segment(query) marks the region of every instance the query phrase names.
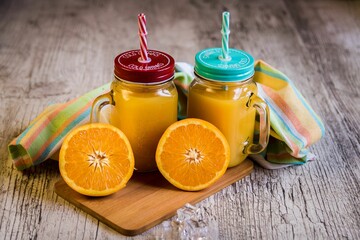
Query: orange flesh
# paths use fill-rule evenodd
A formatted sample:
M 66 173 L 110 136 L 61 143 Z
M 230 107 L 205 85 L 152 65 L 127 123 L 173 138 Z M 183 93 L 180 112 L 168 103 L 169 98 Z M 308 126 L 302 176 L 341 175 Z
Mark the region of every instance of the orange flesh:
M 123 187 L 129 179 L 132 174 L 134 163 L 130 146 L 123 138 L 125 135 L 121 136 L 115 131 L 106 127 L 101 127 L 97 128 L 89 128 L 83 129 L 70 136 L 70 139 L 64 141 L 63 148 L 60 154 L 60 169 L 65 181 L 70 185 L 74 184 L 78 187 L 91 191 L 96 191 L 93 193 L 89 192 L 89 195 L 101 195 L 101 191 L 112 189 L 119 189 Z
M 168 180 L 178 187 L 186 186 L 184 190 L 200 190 L 196 188 L 200 186 L 206 187 L 223 175 L 229 163 L 230 155 L 229 147 L 224 136 L 214 132 L 214 128 L 210 128 L 202 122 L 200 123 L 197 122 L 186 125 L 180 126 L 165 133 L 165 139 L 158 144 L 161 149 L 157 160 L 161 166 L 158 168 Z M 188 185 L 189 189 L 185 189 Z M 195 189 L 190 188 L 195 187 Z

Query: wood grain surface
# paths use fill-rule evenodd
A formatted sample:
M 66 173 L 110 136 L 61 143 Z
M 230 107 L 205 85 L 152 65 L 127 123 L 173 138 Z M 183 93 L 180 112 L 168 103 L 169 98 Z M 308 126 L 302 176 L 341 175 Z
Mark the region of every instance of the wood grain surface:
M 318 159 L 305 165 L 277 170 L 267 170 L 256 166 L 252 174 L 197 204 L 200 209 L 217 221 L 219 239 L 360 239 L 360 126 L 360 1 L 318 0 L 277 0 L 233 1 L 187 0 L 167 1 L 163 0 L 129 1 L 106 0 L 102 1 L 68 0 L 57 1 L 35 0 L 31 1 L 11 0 L 0 0 L 0 6 L 0 181 L 0 239 L 118 239 L 127 238 L 61 198 L 54 193 L 54 185 L 60 178 L 57 162 L 49 161 L 24 172 L 17 171 L 8 158 L 7 145 L 14 137 L 18 136 L 47 105 L 71 99 L 112 80 L 113 60 L 117 54 L 126 50 L 138 48 L 136 15 L 142 11 L 147 15 L 149 48 L 166 51 L 178 61 L 184 61 L 194 64 L 194 54 L 201 49 L 221 45 L 221 12 L 228 9 L 231 13 L 230 47 L 243 49 L 258 59 L 262 59 L 287 74 L 325 123 L 326 136 L 310 148 Z M 151 239 L 161 230 L 159 225 L 134 238 Z
M 224 175 L 217 181 L 209 187 L 200 191 L 193 192 L 180 190 L 170 184 L 159 172 L 147 173 L 135 173 L 130 180 L 125 188 L 118 192 L 109 196 L 101 198 L 88 197 L 80 194 L 73 190 L 62 179 L 55 183 L 55 192 L 60 196 L 119 232 L 128 236 L 132 236 L 140 234 L 152 227 L 175 215 L 177 210 L 185 206 L 186 203 L 195 204 L 221 190 L 249 175 L 253 169 L 253 163 L 247 159 L 239 165 L 235 167 L 228 169 Z

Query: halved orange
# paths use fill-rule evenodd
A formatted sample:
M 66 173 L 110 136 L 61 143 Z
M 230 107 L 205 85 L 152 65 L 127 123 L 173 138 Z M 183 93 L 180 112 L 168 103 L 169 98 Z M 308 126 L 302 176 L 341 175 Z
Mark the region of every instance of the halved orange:
M 74 190 L 82 194 L 90 196 L 105 196 L 113 193 L 123 188 L 132 176 L 134 168 L 134 156 L 129 141 L 123 132 L 117 128 L 109 124 L 97 123 L 93 123 L 84 125 L 73 130 L 67 135 L 63 142 L 59 156 L 59 164 L 60 172 L 65 182 Z
M 166 130 L 159 141 L 156 153 L 156 162 L 159 170 L 164 177 L 173 185 L 180 189 L 188 191 L 196 191 L 201 190 L 211 185 L 221 177 L 225 172 L 229 164 L 230 158 L 230 147 L 225 137 L 218 128 L 206 121 L 193 118 L 189 118 L 174 123 Z

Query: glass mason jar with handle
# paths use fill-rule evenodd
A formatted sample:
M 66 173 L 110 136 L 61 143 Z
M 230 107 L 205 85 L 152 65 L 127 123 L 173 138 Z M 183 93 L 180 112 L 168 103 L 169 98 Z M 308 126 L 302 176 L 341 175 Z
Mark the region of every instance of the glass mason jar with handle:
M 227 59 L 221 58 L 222 48 L 209 48 L 201 51 L 196 54 L 195 61 L 195 78 L 189 87 L 189 91 L 187 112 L 188 117 L 200 118 L 213 124 L 219 128 L 225 136 L 229 143 L 231 152 L 230 168 L 239 164 L 250 154 L 255 154 L 264 150 L 268 142 L 270 129 L 269 114 L 269 109 L 267 105 L 257 94 L 257 88 L 256 84 L 253 80 L 254 70 L 254 60 L 251 55 L 241 50 L 233 49 L 229 49 Z M 254 138 L 256 112 L 259 114 L 259 128 L 258 126 L 259 137 L 258 141 L 254 143 Z
M 177 121 L 177 108 L 178 94 L 173 80 L 174 76 L 174 59 L 169 55 L 163 52 L 152 50 L 147 51 L 149 62 L 138 61 L 141 58 L 139 50 L 132 50 L 119 54 L 114 61 L 114 79 L 111 85 L 111 90 L 95 99 L 92 108 L 92 122 L 98 122 L 100 117 L 100 112 L 103 107 L 109 104 L 113 106 L 109 118 L 109 122 L 123 131 L 128 138 L 134 153 L 136 170 L 143 172 L 153 171 L 157 169 L 155 159 L 155 155 L 157 144 L 161 136 L 168 126 Z

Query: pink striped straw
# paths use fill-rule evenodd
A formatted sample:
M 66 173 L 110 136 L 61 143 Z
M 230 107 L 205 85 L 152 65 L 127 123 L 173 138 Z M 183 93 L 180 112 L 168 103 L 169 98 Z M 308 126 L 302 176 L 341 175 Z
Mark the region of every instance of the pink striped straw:
M 139 58 L 139 62 L 145 62 L 143 63 L 150 62 L 150 58 L 148 56 L 148 51 L 147 53 L 148 48 L 147 43 L 147 38 L 146 21 L 146 17 L 144 13 L 142 13 L 138 15 L 138 27 L 139 31 L 138 31 L 140 42 L 140 52 L 141 58 Z

